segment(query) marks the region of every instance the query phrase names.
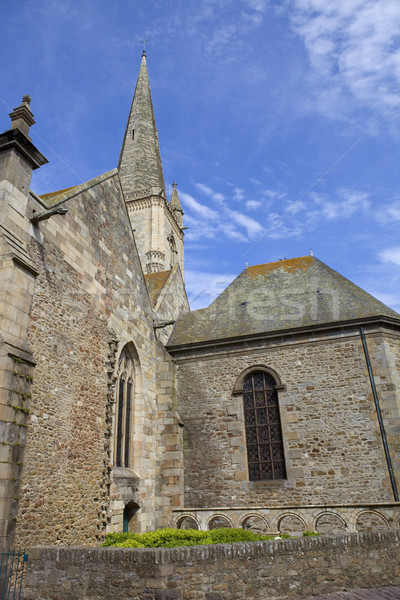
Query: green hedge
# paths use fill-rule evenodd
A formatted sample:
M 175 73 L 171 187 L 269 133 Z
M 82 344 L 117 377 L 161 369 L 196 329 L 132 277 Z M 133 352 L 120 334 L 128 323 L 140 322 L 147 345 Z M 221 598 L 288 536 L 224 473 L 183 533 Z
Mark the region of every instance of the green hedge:
M 248 530 L 229 528 L 222 528 L 206 531 L 190 529 L 180 529 L 165 528 L 141 534 L 131 533 L 114 533 L 108 534 L 102 546 L 109 547 L 137 548 L 142 547 L 152 548 L 157 547 L 169 547 L 232 543 L 254 541 L 273 540 L 276 536 L 268 535 L 260 535 Z M 278 537 L 283 538 L 288 538 L 292 536 L 283 533 Z M 314 532 L 307 532 L 307 535 L 319 535 Z

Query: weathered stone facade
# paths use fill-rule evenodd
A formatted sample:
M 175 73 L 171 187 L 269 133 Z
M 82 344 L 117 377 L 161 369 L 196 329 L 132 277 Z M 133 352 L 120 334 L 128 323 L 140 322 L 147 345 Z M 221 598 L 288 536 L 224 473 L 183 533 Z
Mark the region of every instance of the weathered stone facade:
M 252 505 L 293 505 L 353 502 L 361 503 L 391 501 L 393 497 L 374 408 L 359 334 L 355 328 L 346 333 L 292 337 L 284 341 L 271 339 L 262 343 L 232 344 L 231 348 L 190 349 L 188 353 L 173 351 L 178 367 L 178 384 L 180 392 L 180 414 L 185 425 L 185 505 L 189 507 Z M 249 482 L 247 472 L 245 430 L 242 395 L 234 393 L 236 381 L 245 370 L 262 366 L 275 372 L 283 387 L 279 392 L 279 401 L 286 462 L 287 479 L 279 481 L 265 481 Z
M 24 133 L 18 129 L 6 132 L 1 156 L 3 237 L 2 268 L 4 289 L 1 322 L 3 338 L 3 402 L 0 415 L 3 434 L 1 460 L 1 535 L 4 543 L 29 546 L 35 543 L 93 544 L 103 538 L 106 532 L 122 529 L 124 518 L 129 527 L 139 531 L 168 524 L 172 508 L 182 504 L 182 484 L 181 423 L 176 411 L 175 366 L 157 336 L 164 341 L 171 328 L 163 325 L 162 319 L 174 320 L 188 305 L 179 264 L 169 273 L 168 282 L 158 293 L 156 305 L 151 304 L 121 184 L 118 170 L 111 171 L 85 184 L 40 198 L 28 192 L 32 166 L 46 161 L 27 139 L 28 126 Z M 125 348 L 129 348 L 134 364 L 129 383 L 129 409 L 118 407 L 119 365 Z M 118 464 L 117 432 L 124 436 L 123 464 Z M 20 111 L 33 123 L 28 103 L 24 102 Z M 118 422 L 118 410 L 126 410 L 122 427 Z
M 33 120 L 28 96 L 12 114 L 12 128 L 0 136 L 0 433 L 0 544 L 30 547 L 37 544 L 95 545 L 109 532 L 128 530 L 139 532 L 163 526 L 214 528 L 226 525 L 271 532 L 318 530 L 325 533 L 400 528 L 399 478 L 400 460 L 400 316 L 311 256 L 247 268 L 208 308 L 190 313 L 183 277 L 183 214 L 175 183 L 169 202 L 166 196 L 146 64 L 143 57 L 118 168 L 86 183 L 39 197 L 29 190 L 32 171 L 47 162 L 28 137 Z M 255 387 L 255 374 L 261 375 L 265 389 Z M 253 387 L 250 394 L 244 388 L 251 379 Z M 244 404 L 251 396 L 252 408 Z

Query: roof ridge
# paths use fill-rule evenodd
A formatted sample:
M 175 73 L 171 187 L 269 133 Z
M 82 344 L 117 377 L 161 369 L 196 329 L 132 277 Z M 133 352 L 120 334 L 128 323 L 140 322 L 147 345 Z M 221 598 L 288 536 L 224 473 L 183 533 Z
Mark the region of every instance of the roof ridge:
M 118 174 L 118 170 L 115 168 L 98 176 L 90 180 L 65 189 L 45 194 L 39 195 L 40 200 L 47 206 L 53 206 L 53 205 L 71 198 L 77 194 L 90 188 Z
M 380 317 L 393 319 L 400 324 L 400 315 L 360 287 L 313 256 L 305 256 L 246 268 L 230 284 L 197 318 L 183 317 L 177 321 L 168 345 L 177 345 L 217 340 L 230 339 L 282 331 L 294 331 L 310 327 L 334 326 L 338 324 Z

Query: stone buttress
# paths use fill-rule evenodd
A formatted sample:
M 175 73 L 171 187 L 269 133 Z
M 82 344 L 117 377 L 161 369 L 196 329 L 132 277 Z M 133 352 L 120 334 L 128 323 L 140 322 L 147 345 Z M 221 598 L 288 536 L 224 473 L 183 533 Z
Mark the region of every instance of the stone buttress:
M 29 322 L 37 271 L 28 255 L 27 243 L 32 227 L 28 217 L 28 197 L 32 171 L 48 162 L 36 148 L 29 137 L 29 129 L 34 122 L 29 96 L 24 96 L 21 105 L 11 113 L 11 128 L 0 135 L 0 378 L 0 428 L 1 432 L 0 461 L 0 547 L 5 548 L 12 547 L 18 506 L 21 475 L 23 464 L 33 376 L 34 361 L 28 339 Z

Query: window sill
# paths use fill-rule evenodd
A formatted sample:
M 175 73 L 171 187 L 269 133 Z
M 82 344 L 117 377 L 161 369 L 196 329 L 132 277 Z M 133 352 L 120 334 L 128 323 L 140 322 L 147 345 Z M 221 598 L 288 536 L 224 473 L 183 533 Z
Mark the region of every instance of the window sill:
M 278 479 L 274 480 L 270 480 L 250 481 L 246 482 L 246 486 L 248 490 L 261 490 L 271 488 L 285 488 L 289 486 L 289 483 L 287 479 Z
M 114 467 L 116 466 L 112 467 L 112 475 L 114 479 L 122 478 L 127 479 L 140 479 L 139 475 L 132 469 L 127 467 Z

